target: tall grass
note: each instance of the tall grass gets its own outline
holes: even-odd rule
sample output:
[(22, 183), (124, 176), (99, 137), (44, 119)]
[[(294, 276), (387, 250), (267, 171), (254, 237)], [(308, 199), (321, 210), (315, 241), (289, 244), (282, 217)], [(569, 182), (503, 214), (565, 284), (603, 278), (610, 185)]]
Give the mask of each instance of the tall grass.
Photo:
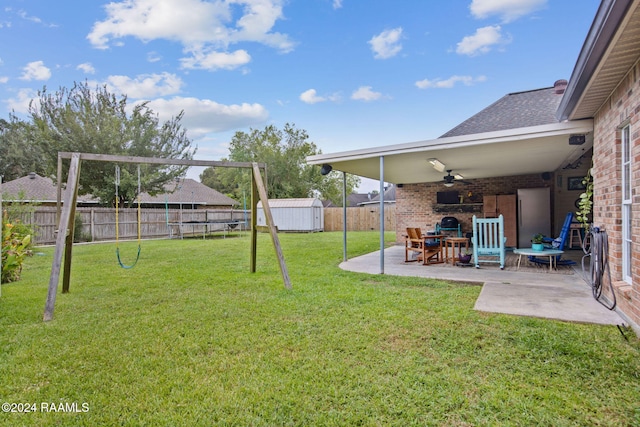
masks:
[[(312, 426), (505, 425), (640, 425), (640, 346), (636, 340), (625, 341), (615, 328), (477, 312), (472, 309), (481, 287), (414, 278), (359, 274), (339, 270), (342, 252), (341, 233), (279, 235), (294, 289), (285, 290), (268, 235), (259, 235), (257, 273), (249, 273), (249, 238), (143, 242), (141, 258), (134, 270), (119, 269), (112, 244), (79, 245), (74, 248), (71, 293), (58, 295), (54, 321), (41, 322), (53, 252), (49, 247), (28, 260), (21, 281), (3, 286), (0, 302), (0, 401), (37, 404), (35, 413), (0, 413), (0, 425), (154, 425)], [(350, 233), (348, 248), (351, 256), (377, 249), (378, 233)], [(41, 403), (75, 404), (80, 412), (43, 412)], [(123, 261), (135, 256), (135, 243), (120, 244)]]

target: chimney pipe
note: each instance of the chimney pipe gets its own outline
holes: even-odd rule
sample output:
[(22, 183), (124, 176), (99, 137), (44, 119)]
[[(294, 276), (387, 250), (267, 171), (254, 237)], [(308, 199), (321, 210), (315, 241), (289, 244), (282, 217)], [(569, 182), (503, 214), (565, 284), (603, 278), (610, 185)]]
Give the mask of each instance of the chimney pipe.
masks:
[(567, 80), (562, 79), (555, 82), (554, 83), (554, 93), (557, 94), (564, 94), (566, 88), (568, 84)]

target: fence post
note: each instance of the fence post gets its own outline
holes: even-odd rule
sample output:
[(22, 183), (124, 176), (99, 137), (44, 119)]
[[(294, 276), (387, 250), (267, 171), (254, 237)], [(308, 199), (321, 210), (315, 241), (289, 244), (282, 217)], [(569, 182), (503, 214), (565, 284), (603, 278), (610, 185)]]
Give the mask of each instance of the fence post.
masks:
[(92, 208), (91, 207), (90, 214), (90, 230), (91, 240), (92, 242), (95, 241), (95, 210)]

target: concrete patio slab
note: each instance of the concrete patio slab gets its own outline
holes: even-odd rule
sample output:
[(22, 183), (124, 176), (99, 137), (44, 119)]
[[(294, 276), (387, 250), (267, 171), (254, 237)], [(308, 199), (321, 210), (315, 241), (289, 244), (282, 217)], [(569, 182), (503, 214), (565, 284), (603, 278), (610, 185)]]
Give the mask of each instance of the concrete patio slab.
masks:
[[(497, 265), (478, 269), (471, 267), (457, 267), (450, 264), (437, 264), (425, 266), (420, 263), (404, 263), (404, 246), (391, 246), (384, 251), (384, 274), (391, 275), (432, 278), (453, 281), (479, 283), (483, 286), (474, 308), (480, 311), (545, 318), (574, 322), (613, 325), (626, 324), (616, 311), (610, 311), (592, 297), (590, 286), (583, 280), (579, 264), (572, 274), (548, 273), (546, 269), (539, 269), (533, 272), (500, 270)], [(380, 252), (376, 251), (362, 256), (356, 257), (340, 264), (340, 268), (349, 271), (374, 274), (380, 274)]]

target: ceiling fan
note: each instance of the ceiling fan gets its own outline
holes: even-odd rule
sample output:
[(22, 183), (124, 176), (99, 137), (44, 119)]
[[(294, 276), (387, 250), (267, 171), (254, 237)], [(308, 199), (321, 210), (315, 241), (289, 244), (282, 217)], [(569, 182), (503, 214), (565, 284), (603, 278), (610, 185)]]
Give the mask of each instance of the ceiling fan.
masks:
[(445, 175), (443, 181), (442, 181), (446, 187), (452, 187), (456, 181), (459, 182), (466, 184), (470, 184), (470, 182), (462, 180), (465, 178), (462, 175), (458, 174), (453, 175), (451, 174), (452, 170), (450, 169), (448, 170), (447, 171), (447, 175)]

